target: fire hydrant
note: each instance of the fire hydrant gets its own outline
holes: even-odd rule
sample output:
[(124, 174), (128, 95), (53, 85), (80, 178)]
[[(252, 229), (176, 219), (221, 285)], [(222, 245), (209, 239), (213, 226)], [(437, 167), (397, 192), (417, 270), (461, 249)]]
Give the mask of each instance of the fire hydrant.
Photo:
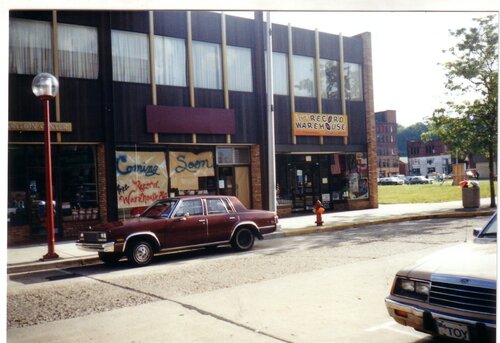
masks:
[(323, 214), (325, 210), (322, 204), (319, 200), (317, 200), (314, 206), (313, 212), (316, 214), (316, 222), (317, 226), (321, 226), (323, 225), (322, 214)]

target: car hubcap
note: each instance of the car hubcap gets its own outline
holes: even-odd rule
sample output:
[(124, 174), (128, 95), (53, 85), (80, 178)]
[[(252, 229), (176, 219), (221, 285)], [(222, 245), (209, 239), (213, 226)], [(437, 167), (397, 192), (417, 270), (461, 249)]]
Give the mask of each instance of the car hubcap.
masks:
[(149, 248), (145, 245), (139, 245), (136, 249), (136, 251), (135, 256), (137, 261), (141, 263), (148, 261), (150, 257), (150, 253), (151, 255)]
[(242, 231), (238, 236), (238, 240), (240, 247), (244, 248), (248, 246), (251, 242), (251, 233), (247, 231)]

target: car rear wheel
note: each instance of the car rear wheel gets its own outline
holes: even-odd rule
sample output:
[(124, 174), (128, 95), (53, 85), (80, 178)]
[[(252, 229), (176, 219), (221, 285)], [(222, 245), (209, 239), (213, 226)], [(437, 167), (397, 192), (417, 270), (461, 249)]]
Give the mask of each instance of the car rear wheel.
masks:
[(232, 247), (237, 251), (244, 251), (248, 250), (252, 248), (254, 243), (255, 237), (252, 231), (248, 228), (240, 228), (235, 234), (231, 242)]
[(134, 243), (130, 249), (128, 250), (127, 255), (128, 260), (132, 265), (137, 266), (144, 266), (149, 264), (152, 260), (154, 255), (154, 251), (150, 243), (143, 241), (139, 241)]
[(122, 256), (122, 254), (120, 253), (109, 253), (99, 252), (98, 255), (101, 261), (105, 263), (106, 264), (115, 264), (119, 261)]

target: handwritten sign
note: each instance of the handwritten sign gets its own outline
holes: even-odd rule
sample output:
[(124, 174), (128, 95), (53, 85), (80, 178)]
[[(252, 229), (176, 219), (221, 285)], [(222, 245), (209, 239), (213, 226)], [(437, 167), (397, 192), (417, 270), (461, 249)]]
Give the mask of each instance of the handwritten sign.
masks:
[(116, 151), (116, 158), (117, 187), (118, 207), (121, 209), (146, 206), (157, 200), (168, 196), (168, 175), (166, 167), (165, 154), (162, 152), (145, 152), (123, 151)]
[(298, 136), (348, 136), (348, 120), (347, 115), (333, 114), (326, 114), (308, 113), (294, 112), (293, 119), (293, 135)]
[(204, 152), (197, 154), (189, 152), (177, 152), (171, 151), (169, 154), (169, 165), (171, 185), (172, 188), (176, 188), (180, 190), (198, 190), (198, 178), (203, 177), (214, 176), (215, 174), (214, 170), (213, 155), (211, 151)]

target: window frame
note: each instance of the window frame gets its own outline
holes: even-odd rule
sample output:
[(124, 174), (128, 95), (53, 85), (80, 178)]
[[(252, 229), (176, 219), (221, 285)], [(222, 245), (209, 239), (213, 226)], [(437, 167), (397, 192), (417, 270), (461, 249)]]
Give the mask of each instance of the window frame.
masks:
[[(194, 88), (222, 90), (223, 86), (222, 67), (221, 45), (214, 43), (198, 41), (192, 41), (192, 53)], [(200, 49), (202, 46), (215, 48), (216, 51), (208, 51)], [(209, 73), (203, 71), (211, 71), (214, 70), (212, 73), (211, 78), (205, 78)], [(206, 61), (210, 59), (214, 59), (209, 63)], [(200, 76), (201, 73), (206, 76)], [(213, 68), (215, 64), (216, 68)]]

